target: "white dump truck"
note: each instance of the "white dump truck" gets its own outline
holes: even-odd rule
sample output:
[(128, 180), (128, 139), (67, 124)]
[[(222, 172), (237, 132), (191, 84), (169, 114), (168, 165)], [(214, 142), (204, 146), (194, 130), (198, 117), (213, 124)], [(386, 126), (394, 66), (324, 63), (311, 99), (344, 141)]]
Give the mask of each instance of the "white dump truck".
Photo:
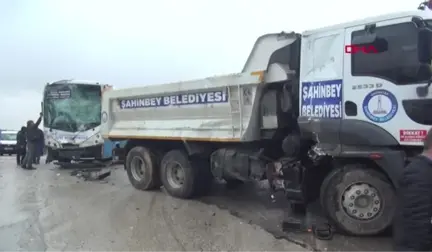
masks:
[(411, 158), (422, 151), (422, 141), (431, 124), (432, 95), (428, 91), (431, 75), (430, 63), (432, 56), (432, 13), (427, 9), (370, 18), (299, 33), (268, 34), (258, 38), (241, 73), (197, 80), (108, 91), (102, 100), (102, 132), (104, 137), (116, 141), (127, 140), (125, 167), (131, 183), (136, 189), (149, 190), (164, 186), (167, 192), (174, 197), (185, 198), (201, 195), (208, 191), (214, 177), (233, 185), (250, 180), (268, 180), (271, 190), (285, 192), (286, 198), (295, 204), (306, 204), (319, 199), (327, 215), (342, 230), (353, 235), (367, 235), (379, 233), (391, 225), (395, 209), (395, 189), (404, 166)]

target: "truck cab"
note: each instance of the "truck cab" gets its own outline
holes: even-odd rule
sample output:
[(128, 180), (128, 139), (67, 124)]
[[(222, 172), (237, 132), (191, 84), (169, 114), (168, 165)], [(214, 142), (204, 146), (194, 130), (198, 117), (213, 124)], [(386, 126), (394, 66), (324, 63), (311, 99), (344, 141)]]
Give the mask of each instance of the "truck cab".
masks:
[(422, 151), (422, 142), (432, 124), (429, 113), (432, 103), (432, 95), (428, 92), (431, 76), (430, 64), (432, 43), (431, 37), (432, 12), (419, 10), (381, 16), (302, 33), (299, 87), (299, 109), (298, 124), (302, 137), (313, 141), (308, 155), (314, 162), (331, 157), (331, 169), (323, 176), (316, 176), (322, 171), (314, 172), (311, 168), (303, 173), (304, 177), (314, 177), (302, 191), (303, 194), (317, 182), (322, 205), (328, 216), (343, 230), (352, 234), (374, 234), (382, 231), (391, 224), (395, 210), (395, 196), (394, 191), (404, 167), (411, 158)]

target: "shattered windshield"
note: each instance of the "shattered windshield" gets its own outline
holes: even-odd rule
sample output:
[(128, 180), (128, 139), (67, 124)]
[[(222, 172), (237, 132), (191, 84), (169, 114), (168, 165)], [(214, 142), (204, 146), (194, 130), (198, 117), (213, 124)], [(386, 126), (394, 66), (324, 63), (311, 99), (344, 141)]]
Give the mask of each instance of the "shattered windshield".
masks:
[(44, 95), (44, 126), (51, 128), (71, 132), (84, 131), (100, 125), (101, 121), (101, 87), (97, 85), (71, 84), (54, 84), (46, 87)]

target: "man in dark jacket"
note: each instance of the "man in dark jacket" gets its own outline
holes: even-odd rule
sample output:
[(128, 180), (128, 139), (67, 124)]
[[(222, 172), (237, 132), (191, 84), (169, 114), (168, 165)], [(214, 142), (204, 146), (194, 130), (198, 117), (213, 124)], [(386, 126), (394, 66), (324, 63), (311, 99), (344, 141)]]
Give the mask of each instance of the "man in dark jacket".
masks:
[(393, 236), (394, 242), (394, 249), (397, 251), (428, 251), (432, 250), (432, 128), (428, 133), (424, 142), (424, 152), (419, 156), (413, 159), (411, 163), (404, 169), (397, 192), (399, 207), (397, 210), (397, 214), (394, 225), (394, 232)]
[(25, 156), (26, 152), (26, 128), (24, 125), (19, 132), (18, 131), (16, 139), (17, 141), (17, 153), (16, 157), (17, 165), (21, 165)]
[(38, 133), (39, 133), (37, 142), (36, 153), (34, 163), (36, 164), (40, 164), (40, 159), (42, 155), (43, 157), (44, 151), (44, 134), (43, 130), (42, 130), (38, 128)]
[(40, 115), (39, 119), (35, 123), (31, 120), (30, 119), (27, 123), (27, 130), (26, 134), (27, 144), (27, 151), (21, 167), (25, 169), (35, 169), (32, 164), (36, 153), (37, 143), (39, 136), (38, 127), (42, 119), (42, 113), (40, 113)]

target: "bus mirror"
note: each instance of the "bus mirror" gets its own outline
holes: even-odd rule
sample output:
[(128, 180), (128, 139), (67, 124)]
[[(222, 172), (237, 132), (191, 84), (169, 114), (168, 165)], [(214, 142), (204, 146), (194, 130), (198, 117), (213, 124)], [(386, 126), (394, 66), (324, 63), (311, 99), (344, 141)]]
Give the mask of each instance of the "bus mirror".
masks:
[(418, 50), (418, 59), (420, 63), (430, 65), (432, 56), (432, 30), (429, 28), (425, 27), (418, 30), (418, 36), (417, 46)]

